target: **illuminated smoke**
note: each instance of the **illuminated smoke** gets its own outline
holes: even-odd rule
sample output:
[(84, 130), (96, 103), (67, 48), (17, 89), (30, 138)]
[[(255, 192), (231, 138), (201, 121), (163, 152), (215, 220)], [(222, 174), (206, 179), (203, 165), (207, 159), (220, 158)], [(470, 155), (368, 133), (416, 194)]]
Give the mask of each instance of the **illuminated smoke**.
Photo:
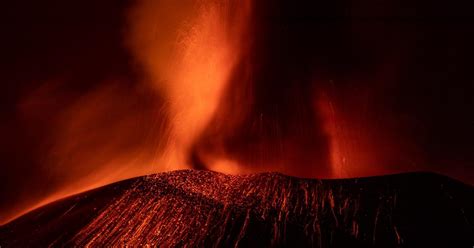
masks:
[[(106, 81), (80, 96), (58, 90), (48, 82), (45, 87), (26, 96), (19, 105), (19, 116), (25, 116), (25, 122), (35, 122), (30, 116), (39, 111), (49, 111), (43, 104), (56, 105), (56, 110), (46, 113), (40, 112), (39, 116), (54, 116), (46, 123), (52, 128), (39, 159), (48, 178), (47, 190), (34, 196), (28, 195), (24, 201), (1, 213), (0, 221), (7, 220), (30, 209), (72, 194), (127, 178), (164, 171), (186, 168), (206, 169), (235, 174), (269, 171), (276, 171), (295, 176), (324, 178), (361, 176), (402, 171), (401, 160), (391, 160), (400, 155), (408, 145), (399, 143), (392, 127), (382, 123), (376, 128), (369, 124), (376, 118), (368, 114), (376, 107), (364, 102), (365, 95), (342, 87), (334, 89), (330, 82), (335, 74), (327, 64), (340, 62), (333, 58), (352, 51), (342, 46), (346, 26), (334, 25), (334, 30), (323, 27), (315, 34), (302, 27), (279, 25), (278, 18), (291, 18), (293, 7), (281, 3), (272, 5), (265, 1), (171, 0), (140, 0), (128, 10), (124, 43), (134, 59), (134, 65), (140, 76), (135, 82), (123, 83), (120, 78)], [(313, 10), (305, 5), (297, 7), (296, 13)], [(372, 80), (379, 83), (394, 75), (388, 74)], [(48, 102), (60, 95), (62, 100), (55, 103)], [(360, 87), (371, 94), (367, 84)], [(328, 46), (334, 42), (341, 42), (333, 46)]]
[[(272, 20), (267, 18), (279, 10), (267, 9), (265, 5), (249, 1), (200, 2), (187, 10), (181, 3), (164, 2), (159, 4), (149, 1), (144, 1), (131, 12), (132, 32), (130, 43), (137, 61), (143, 65), (154, 87), (165, 96), (171, 128), (169, 142), (163, 154), (161, 164), (170, 169), (193, 167), (231, 173), (244, 173), (260, 171), (280, 171), (288, 174), (311, 177), (328, 177), (332, 175), (331, 165), (328, 159), (328, 145), (327, 136), (312, 102), (318, 88), (311, 81), (313, 76), (310, 70), (298, 68), (309, 62), (296, 43), (303, 38), (301, 33), (281, 33), (273, 28)], [(295, 52), (295, 60), (287, 54)], [(284, 35), (295, 35), (285, 39)], [(183, 22), (182, 15), (187, 15)]]
[(196, 2), (192, 1), (185, 3), (173, 1), (163, 1), (158, 4), (154, 1), (142, 1), (131, 13), (131, 34), (130, 42), (133, 53), (138, 61), (145, 69), (154, 88), (161, 92), (164, 96), (169, 114), (169, 119), (171, 127), (168, 147), (165, 149), (161, 163), (165, 165), (167, 169), (176, 169), (190, 166), (187, 162), (187, 154), (193, 142), (202, 131), (216, 110), (221, 99), (222, 92), (226, 86), (233, 70), (241, 58), (241, 49), (249, 37), (244, 37), (250, 15), (250, 1), (214, 1)]

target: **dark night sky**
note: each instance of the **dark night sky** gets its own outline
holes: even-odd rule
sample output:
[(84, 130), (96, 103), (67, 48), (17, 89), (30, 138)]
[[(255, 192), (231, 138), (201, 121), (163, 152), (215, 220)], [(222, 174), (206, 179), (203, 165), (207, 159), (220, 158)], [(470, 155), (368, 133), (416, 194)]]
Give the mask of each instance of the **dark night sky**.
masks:
[[(371, 128), (389, 133), (381, 138), (396, 139), (398, 144), (406, 147), (406, 159), (392, 158), (401, 163), (411, 161), (411, 157), (422, 157), (422, 164), (404, 168), (400, 170), (431, 170), (452, 176), (472, 184), (474, 180), (474, 46), (474, 20), (471, 1), (462, 0), (446, 1), (376, 1), (363, 1), (340, 1), (328, 3), (303, 3), (292, 5), (283, 1), (259, 1), (257, 9), (263, 12), (257, 29), (268, 35), (257, 42), (257, 50), (267, 49), (259, 55), (265, 66), (260, 75), (266, 75), (276, 68), (294, 68), (289, 72), (264, 78), (257, 88), (263, 92), (272, 84), (271, 94), (257, 93), (260, 98), (259, 111), (271, 113), (266, 103), (287, 93), (288, 85), (279, 80), (299, 75), (302, 83), (291, 95), (313, 86), (304, 82), (306, 67), (316, 67), (322, 81), (335, 83), (321, 86), (330, 89), (340, 106), (352, 105), (353, 97), (362, 89), (368, 89), (367, 94), (359, 104), (366, 106), (351, 114), (369, 120)], [(74, 104), (77, 99), (95, 89), (106, 80), (116, 80), (120, 92), (128, 92), (142, 77), (140, 67), (135, 64), (124, 44), (125, 14), (130, 2), (105, 0), (39, 1), (28, 0), (4, 2), (0, 11), (2, 60), (1, 68), (2, 86), (0, 93), (0, 131), (2, 138), (0, 145), (0, 211), (29, 197), (36, 198), (48, 194), (58, 180), (52, 177), (44, 165), (44, 155), (52, 145), (49, 139), (55, 131), (51, 121), (66, 108)], [(122, 94), (124, 100), (136, 103), (132, 108), (145, 115), (150, 107), (147, 98), (155, 98), (147, 93)], [(47, 83), (54, 84), (54, 93), (41, 103), (25, 104), (24, 99)], [(287, 122), (291, 122), (291, 104), (278, 99), (283, 111)], [(289, 28), (284, 31), (271, 31), (273, 24)], [(275, 55), (274, 51), (292, 47), (288, 51)], [(287, 66), (281, 61), (293, 61)], [(341, 18), (349, 14), (353, 18)], [(142, 122), (150, 120), (143, 116)], [(347, 106), (348, 113), (354, 111)], [(238, 141), (245, 142), (245, 136)]]

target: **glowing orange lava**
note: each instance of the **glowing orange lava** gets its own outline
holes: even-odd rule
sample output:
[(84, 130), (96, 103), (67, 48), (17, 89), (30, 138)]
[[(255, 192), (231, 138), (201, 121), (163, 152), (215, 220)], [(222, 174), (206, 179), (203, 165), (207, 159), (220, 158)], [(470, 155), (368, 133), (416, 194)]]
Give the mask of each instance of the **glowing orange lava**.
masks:
[[(251, 32), (257, 15), (254, 8), (256, 3), (250, 0), (207, 0), (163, 1), (139, 0), (128, 12), (128, 23), (125, 42), (142, 74), (143, 82), (136, 82), (128, 88), (119, 88), (112, 80), (61, 107), (52, 123), (54, 133), (47, 142), (52, 144), (50, 149), (44, 152), (43, 165), (50, 175), (51, 190), (40, 195), (32, 197), (17, 205), (9, 213), (1, 213), (0, 222), (5, 222), (36, 207), (69, 195), (124, 179), (159, 172), (194, 167), (201, 162), (207, 169), (233, 174), (267, 171), (276, 171), (303, 177), (342, 177), (367, 175), (384, 172), (383, 168), (371, 165), (385, 163), (388, 156), (383, 152), (390, 146), (379, 145), (364, 126), (367, 120), (359, 120), (334, 107), (334, 101), (320, 92), (314, 94), (317, 103), (307, 108), (324, 123), (324, 127), (316, 127), (312, 137), (299, 128), (311, 125), (306, 123), (292, 123), (307, 112), (293, 114), (290, 118), (279, 116), (281, 123), (270, 122), (278, 118), (273, 115), (266, 121), (267, 116), (262, 113), (251, 113), (253, 118), (245, 119), (246, 115), (254, 106), (253, 92), (244, 87), (260, 82), (235, 82), (236, 66), (249, 67), (258, 72), (258, 54), (249, 48), (252, 38), (259, 35)], [(25, 102), (41, 102), (56, 94), (53, 90), (26, 97)], [(248, 135), (241, 140), (242, 146), (232, 147), (232, 139), (242, 133)], [(238, 79), (245, 81), (255, 75), (242, 73)], [(325, 161), (325, 156), (330, 157), (330, 164), (316, 165), (317, 161)], [(39, 111), (25, 103), (24, 112)], [(273, 138), (279, 136), (284, 123), (286, 130), (281, 139)], [(190, 161), (193, 152), (197, 153), (198, 161)], [(209, 129), (226, 131), (222, 133), (204, 132)], [(272, 109), (271, 104), (262, 104), (265, 110)], [(255, 138), (260, 131), (266, 133)], [(324, 146), (327, 139), (329, 144), (328, 149)]]

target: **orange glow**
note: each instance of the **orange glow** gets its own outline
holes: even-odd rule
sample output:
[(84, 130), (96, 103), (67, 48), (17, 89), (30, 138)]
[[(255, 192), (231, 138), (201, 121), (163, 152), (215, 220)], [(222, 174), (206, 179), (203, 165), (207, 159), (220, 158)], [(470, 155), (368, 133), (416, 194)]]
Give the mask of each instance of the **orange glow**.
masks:
[[(41, 163), (50, 178), (46, 179), (49, 189), (39, 195), (31, 196), (14, 206), (10, 212), (0, 214), (0, 223), (8, 221), (27, 211), (60, 198), (127, 178), (159, 172), (194, 167), (189, 160), (191, 152), (197, 152), (207, 169), (233, 174), (267, 171), (276, 171), (291, 175), (306, 177), (330, 177), (334, 178), (364, 176), (396, 171), (380, 166), (390, 164), (392, 158), (400, 153), (399, 144), (388, 146), (382, 129), (374, 130), (369, 129), (370, 118), (364, 119), (347, 113), (358, 110), (340, 111), (335, 100), (323, 93), (317, 93), (314, 115), (320, 117), (324, 125), (324, 134), (317, 130), (309, 135), (298, 129), (302, 126), (296, 114), (291, 119), (276, 115), (263, 122), (264, 116), (259, 119), (241, 120), (252, 106), (252, 92), (243, 98), (234, 97), (230, 106), (221, 106), (228, 94), (244, 94), (242, 89), (232, 89), (243, 85), (230, 84), (235, 68), (246, 63), (253, 63), (248, 47), (250, 40), (254, 3), (250, 0), (211, 0), (207, 1), (199, 0), (140, 0), (129, 10), (125, 43), (140, 70), (143, 80), (125, 88), (111, 79), (85, 95), (69, 97), (75, 100), (60, 100), (58, 110), (53, 110), (52, 133), (42, 154)], [(46, 102), (53, 96), (60, 95), (68, 99), (68, 92), (57, 92), (49, 86), (26, 97), (20, 107), (20, 112), (26, 115), (34, 113), (40, 116), (49, 109), (35, 104)], [(233, 134), (236, 129), (247, 132), (240, 144), (226, 150), (225, 143), (242, 133)], [(217, 130), (224, 133), (213, 133), (200, 140), (205, 128), (215, 123), (224, 126)], [(317, 164), (320, 160), (313, 158), (326, 152), (330, 154), (330, 164)], [(329, 142), (328, 152), (316, 141), (314, 137)], [(246, 121), (251, 123), (252, 131), (242, 128), (239, 124)], [(199, 141), (204, 144), (195, 151), (193, 146)], [(285, 126), (287, 132), (280, 136), (281, 124)], [(206, 151), (206, 145), (215, 141), (215, 146)], [(283, 124), (271, 122), (279, 118), (283, 119)], [(240, 77), (245, 80), (253, 76), (245, 75)]]
[(401, 142), (396, 136), (397, 134), (389, 131), (395, 129), (389, 125), (392, 123), (377, 123), (373, 116), (367, 115), (368, 111), (363, 109), (364, 100), (370, 93), (370, 89), (366, 89), (361, 93), (348, 97), (344, 103), (335, 100), (328, 90), (324, 90), (318, 93), (316, 99), (315, 103), (317, 114), (321, 115), (324, 122), (324, 128), (329, 137), (331, 166), (333, 171), (331, 178), (345, 178), (371, 176), (375, 175), (396, 173), (417, 170), (413, 168), (415, 164), (421, 164), (422, 158), (421, 153), (413, 154), (409, 154), (418, 151), (413, 145)]
[[(337, 178), (351, 177), (361, 172), (366, 173), (369, 168), (367, 165), (369, 164), (370, 152), (366, 150), (366, 146), (360, 143), (364, 141), (357, 131), (352, 131), (348, 128), (348, 120), (344, 119), (338, 111), (334, 101), (332, 101), (327, 94), (320, 94), (316, 106), (317, 111), (323, 116), (324, 124), (324, 129), (329, 136), (330, 146), (330, 157), (333, 173), (332, 177)], [(353, 121), (350, 126), (354, 128)]]
[[(151, 106), (136, 111), (137, 106), (141, 105), (139, 98), (146, 98), (151, 96), (140, 94), (138, 89), (124, 89), (112, 81), (107, 82), (87, 94), (78, 97), (70, 95), (72, 101), (54, 98), (58, 93), (58, 83), (47, 83), (38, 90), (29, 95), (19, 106), (20, 110), (26, 121), (32, 119), (39, 118), (43, 115), (55, 117), (49, 121), (52, 130), (45, 142), (40, 159), (41, 169), (47, 176), (42, 183), (43, 195), (27, 195), (24, 200), (16, 203), (10, 212), (0, 212), (0, 221), (7, 221), (27, 211), (69, 195), (98, 187), (113, 182), (133, 177), (156, 172), (157, 168), (152, 167), (156, 151), (160, 147), (155, 136), (163, 130), (155, 130), (157, 126), (149, 116), (156, 114), (154, 101), (149, 102)], [(54, 112), (50, 98), (64, 104)], [(66, 99), (69, 93), (61, 92), (62, 97)]]
[[(154, 1), (143, 1), (138, 7), (131, 12), (132, 27), (130, 43), (132, 48), (132, 52), (148, 73), (153, 86), (163, 94), (168, 108), (171, 125), (170, 140), (162, 161), (168, 170), (188, 167), (186, 158), (189, 147), (207, 123), (215, 111), (231, 71), (239, 59), (239, 49), (243, 41), (243, 35), (250, 13), (250, 1), (241, 1), (237, 4), (227, 1), (211, 1), (195, 3), (193, 8), (175, 1), (163, 1), (159, 4)], [(179, 8), (179, 10), (168, 12), (168, 8)], [(181, 15), (190, 15), (183, 20)]]
[[(112, 80), (103, 83), (86, 95), (76, 96), (58, 90), (63, 83), (47, 83), (38, 90), (26, 96), (20, 106), (20, 112), (28, 118), (40, 118), (46, 114), (53, 116), (53, 133), (45, 143), (52, 144), (43, 150), (41, 162), (50, 177), (42, 195), (27, 197), (12, 207), (11, 211), (0, 213), (0, 223), (7, 222), (28, 211), (66, 196), (132, 177), (165, 171), (191, 167), (186, 159), (189, 147), (215, 111), (230, 72), (239, 58), (239, 48), (244, 40), (243, 34), (251, 9), (249, 0), (241, 1), (237, 4), (232, 1), (181, 1), (167, 0), (163, 1), (143, 0), (137, 2), (128, 12), (128, 27), (125, 42), (131, 53), (145, 73), (144, 82), (138, 82), (132, 87), (124, 88)], [(59, 95), (64, 103), (50, 101)], [(50, 105), (59, 109), (48, 110)]]

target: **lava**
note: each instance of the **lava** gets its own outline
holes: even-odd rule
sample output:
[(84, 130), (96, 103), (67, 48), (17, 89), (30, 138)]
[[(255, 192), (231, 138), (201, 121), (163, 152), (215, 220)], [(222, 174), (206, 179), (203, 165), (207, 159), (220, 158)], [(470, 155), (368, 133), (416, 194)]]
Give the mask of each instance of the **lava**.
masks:
[[(305, 179), (290, 177), (277, 173), (266, 173), (236, 176), (207, 171), (183, 170), (131, 179), (48, 205), (32, 212), (0, 229), (0, 242), (8, 247), (40, 244), (54, 247), (66, 245), (91, 247), (100, 246), (165, 246), (169, 247), (196, 246), (280, 246), (295, 245), (309, 247), (400, 247), (423, 246), (435, 244), (471, 244), (473, 230), (472, 221), (472, 187), (438, 175), (418, 173), (356, 179), (330, 180)], [(430, 211), (423, 211), (426, 206), (431, 207)], [(416, 183), (423, 180), (422, 186)], [(467, 214), (461, 215), (460, 210)]]
[[(471, 157), (469, 133), (472, 129), (464, 111), (472, 109), (466, 103), (463, 108), (446, 107), (441, 99), (458, 98), (436, 92), (456, 92), (451, 86), (435, 87), (453, 81), (453, 75), (465, 65), (452, 63), (441, 77), (435, 76), (442, 70), (430, 64), (433, 56), (444, 55), (443, 61), (454, 61), (451, 56), (459, 56), (458, 45), (446, 40), (445, 30), (435, 31), (414, 22), (392, 23), (388, 26), (360, 21), (357, 16), (368, 16), (364, 20), (376, 20), (362, 8), (346, 8), (338, 3), (309, 1), (297, 4), (282, 1), (218, 0), (140, 0), (120, 9), (120, 19), (113, 23), (115, 32), (109, 40), (102, 40), (100, 25), (86, 37), (62, 35), (53, 28), (61, 24), (55, 19), (26, 36), (27, 43), (43, 35), (43, 29), (59, 36), (38, 43), (54, 44), (43, 52), (42, 46), (36, 47), (41, 56), (14, 54), (15, 61), (36, 57), (26, 68), (20, 61), (11, 82), (32, 81), (14, 102), (1, 130), (5, 140), (1, 149), (10, 160), (2, 164), (7, 168), (5, 190), (8, 201), (2, 201), (0, 208), (0, 222), (4, 223), (40, 206), (74, 194), (132, 177), (187, 168), (204, 169), (236, 175), (265, 172), (275, 172), (307, 178), (344, 178), (423, 170), (442, 172), (469, 181), (472, 173), (462, 171), (470, 168)], [(109, 60), (98, 59), (100, 53), (87, 49), (86, 57), (76, 58), (82, 52), (66, 53), (66, 63), (54, 55), (78, 48), (66, 46), (72, 39), (78, 47), (87, 48), (96, 42), (101, 50), (111, 45), (119, 47), (124, 57), (103, 53)], [(418, 42), (429, 45), (430, 37), (442, 38), (439, 46), (424, 50)], [(121, 61), (125, 64), (102, 73), (109, 61)], [(391, 16), (395, 10), (382, 8), (376, 16)], [(351, 232), (357, 236), (362, 232), (357, 223), (351, 222)], [(446, 28), (464, 40), (464, 29)], [(63, 32), (75, 33), (82, 30), (76, 26), (70, 28), (66, 23)], [(39, 64), (53, 60), (51, 74)], [(452, 118), (438, 115), (437, 110), (444, 107)], [(41, 70), (38, 77), (15, 77)], [(103, 19), (108, 19), (104, 12), (91, 8)], [(328, 15), (348, 17), (338, 21)], [(60, 37), (63, 44), (50, 42)], [(421, 74), (417, 70), (437, 72)], [(92, 71), (82, 71), (89, 64)]]
[[(341, 83), (335, 85), (334, 80), (345, 81), (333, 72), (339, 65), (328, 65), (321, 62), (325, 57), (346, 59), (352, 56), (341, 53), (348, 44), (341, 41), (350, 25), (335, 23), (328, 26), (335, 28), (328, 31), (325, 27), (301, 22), (298, 16), (319, 16), (318, 4), (306, 3), (296, 6), (285, 3), (221, 1), (200, 1), (194, 4), (169, 1), (157, 3), (145, 0), (137, 3), (130, 11), (129, 20), (130, 29), (127, 42), (137, 63), (142, 66), (149, 84), (164, 97), (166, 111), (161, 117), (169, 122), (165, 143), (154, 162), (166, 170), (185, 168), (199, 168), (235, 174), (276, 171), (295, 176), (323, 178), (340, 178), (400, 172), (402, 164), (422, 163), (421, 153), (402, 140), (391, 136), (395, 124), (382, 122), (375, 116), (369, 115), (376, 106), (367, 106), (365, 102), (373, 91), (367, 83), (361, 86), (363, 94), (346, 89)], [(370, 79), (382, 85), (395, 67), (380, 68), (380, 78)], [(368, 128), (370, 122), (379, 122), (378, 128)], [(332, 48), (328, 45), (335, 40), (342, 44)], [(405, 159), (402, 154), (414, 154)], [(329, 4), (327, 8), (335, 7)]]
[[(217, 108), (223, 91), (229, 80), (229, 75), (240, 59), (240, 50), (245, 42), (251, 10), (250, 1), (218, 1), (186, 2), (165, 1), (158, 3), (146, 0), (138, 3), (130, 12), (130, 35), (128, 39), (132, 53), (145, 70), (153, 87), (164, 95), (168, 114), (161, 118), (168, 118), (170, 123), (169, 141), (160, 161), (169, 169), (173, 169), (190, 167), (187, 160), (187, 155), (193, 142), (202, 131)], [(171, 8), (176, 11), (167, 11)]]

